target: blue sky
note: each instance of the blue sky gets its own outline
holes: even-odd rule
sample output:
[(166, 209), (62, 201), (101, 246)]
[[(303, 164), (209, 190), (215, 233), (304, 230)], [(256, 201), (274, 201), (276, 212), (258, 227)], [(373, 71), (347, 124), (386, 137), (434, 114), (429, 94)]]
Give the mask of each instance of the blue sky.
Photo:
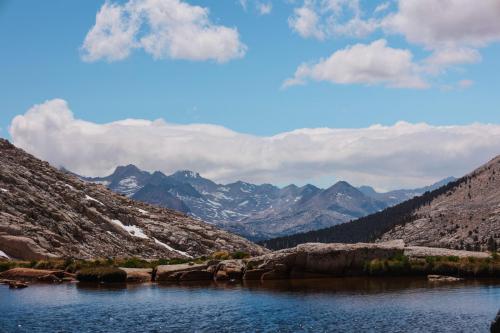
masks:
[[(302, 78), (304, 84), (282, 87), (285, 80), (292, 78), (300, 65), (307, 62), (311, 68), (336, 52), (357, 44), (368, 45), (384, 38), (386, 47), (411, 52), (413, 63), (421, 66), (429, 56), (444, 48), (438, 31), (429, 39), (415, 39), (407, 25), (402, 32), (390, 32), (385, 28), (377, 28), (363, 35), (328, 32), (330, 19), (346, 22), (352, 17), (347, 6), (358, 3), (363, 20), (378, 20), (395, 13), (405, 0), (387, 2), (389, 7), (374, 15), (374, 9), (386, 1), (331, 1), (346, 7), (343, 12), (335, 14), (310, 1), (247, 1), (246, 10), (238, 0), (186, 1), (181, 3), (208, 8), (210, 24), (237, 30), (239, 41), (246, 46), (245, 54), (220, 63), (212, 59), (197, 61), (168, 57), (157, 59), (140, 48), (132, 50), (129, 56), (112, 62), (102, 58), (92, 61), (84, 61), (82, 46), (104, 2), (88, 0), (74, 1), (4, 1), (0, 2), (0, 40), (2, 44), (0, 74), (0, 136), (11, 138), (8, 129), (14, 116), (23, 114), (34, 105), (58, 98), (66, 101), (75, 118), (100, 125), (129, 118), (153, 120), (160, 118), (175, 124), (215, 124), (235, 131), (261, 137), (274, 135), (302, 128), (364, 128), (376, 124), (391, 126), (400, 121), (438, 125), (499, 124), (500, 50), (500, 33), (494, 25), (489, 39), (473, 36), (466, 40), (446, 41), (446, 48), (473, 50), (476, 59), (440, 65), (436, 72), (419, 74), (427, 82), (424, 88), (396, 88), (384, 81), (335, 83), (336, 73), (326, 81), (309, 74)], [(299, 31), (290, 22), (297, 18), (297, 9), (309, 7), (321, 20), (322, 37), (318, 38)], [(270, 13), (263, 15), (257, 9), (257, 4), (272, 4)], [(486, 158), (486, 153), (455, 172), (462, 172)], [(327, 173), (310, 176), (307, 180), (326, 177), (329, 181), (335, 177)], [(125, 7), (125, 0), (107, 3)], [(218, 177), (225, 180), (239, 177), (233, 175)], [(439, 176), (430, 174), (426, 182)], [(247, 178), (265, 181), (266, 177)], [(458, 6), (462, 5), (460, 0), (453, 0)]]

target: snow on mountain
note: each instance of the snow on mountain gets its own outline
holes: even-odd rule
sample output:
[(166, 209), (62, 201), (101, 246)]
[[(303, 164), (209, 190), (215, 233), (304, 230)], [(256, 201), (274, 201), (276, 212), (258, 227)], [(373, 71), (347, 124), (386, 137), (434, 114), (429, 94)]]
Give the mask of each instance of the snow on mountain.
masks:
[(345, 181), (341, 181), (326, 189), (321, 189), (310, 184), (300, 187), (292, 184), (281, 189), (270, 184), (257, 185), (240, 181), (229, 184), (218, 184), (203, 177), (198, 173), (187, 170), (178, 171), (168, 176), (158, 171), (151, 173), (141, 170), (133, 165), (119, 166), (112, 174), (106, 177), (90, 178), (81, 177), (88, 181), (104, 185), (116, 192), (137, 200), (185, 212), (193, 217), (224, 228), (253, 240), (257, 240), (313, 230), (331, 226), (373, 213), (422, 193), (426, 188), (414, 190), (402, 190), (385, 193), (379, 193), (367, 186), (356, 188)]

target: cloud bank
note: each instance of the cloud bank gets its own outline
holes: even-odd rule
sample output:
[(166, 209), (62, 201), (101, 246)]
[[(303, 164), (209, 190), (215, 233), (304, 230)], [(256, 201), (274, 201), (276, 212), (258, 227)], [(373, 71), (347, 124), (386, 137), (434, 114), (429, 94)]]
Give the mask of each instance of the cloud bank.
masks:
[(182, 125), (172, 124), (162, 120), (149, 120), (129, 119), (103, 124), (99, 124), (75, 118), (66, 101), (59, 99), (53, 99), (32, 107), (24, 114), (16, 117), (11, 121), (10, 132), (14, 144), (57, 166), (63, 166), (77, 173), (95, 176), (108, 174), (118, 165), (133, 163), (146, 170), (161, 170), (167, 174), (183, 168), (198, 171), (203, 175), (221, 182), (240, 180), (259, 183), (267, 182), (276, 184), (316, 182), (320, 180), (326, 185), (336, 179), (343, 179), (357, 185), (369, 184), (381, 189), (389, 189), (425, 185), (450, 175), (461, 176), (500, 153), (500, 125), (473, 124), (464, 126), (434, 126), (422, 123), (415, 124), (400, 122), (390, 126), (374, 125), (367, 128), (349, 129), (324, 128), (300, 129), (266, 137), (242, 134), (220, 126), (201, 124)]
[(96, 17), (96, 22), (86, 36), (81, 48), (83, 60), (91, 62), (103, 59), (109, 61), (115, 61), (127, 58), (133, 49), (142, 49), (156, 59), (162, 59), (166, 58), (191, 60), (195, 61), (214, 60), (218, 62), (225, 62), (235, 58), (243, 57), (247, 48), (241, 41), (237, 29), (215, 24), (210, 21), (208, 8), (191, 5), (180, 0), (130, 0), (123, 4), (107, 2), (102, 6)]

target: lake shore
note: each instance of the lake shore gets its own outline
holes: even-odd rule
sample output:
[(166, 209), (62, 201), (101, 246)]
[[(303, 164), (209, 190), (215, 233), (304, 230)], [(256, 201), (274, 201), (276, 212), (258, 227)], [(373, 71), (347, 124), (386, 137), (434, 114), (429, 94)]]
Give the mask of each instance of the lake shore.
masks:
[(405, 246), (402, 242), (393, 241), (382, 243), (333, 244), (310, 243), (300, 245), (294, 248), (277, 251), (257, 257), (250, 257), (243, 253), (218, 252), (209, 258), (204, 257), (191, 260), (162, 260), (150, 261), (134, 258), (95, 260), (55, 259), (28, 262), (20, 261), (1, 261), (0, 279), (7, 283), (21, 282), (26, 283), (44, 282), (57, 283), (76, 281), (94, 283), (170, 283), (200, 281), (252, 281), (300, 279), (358, 276), (425, 276), (436, 282), (450, 282), (465, 278), (500, 278), (500, 259), (496, 253), (474, 252), (423, 247)]

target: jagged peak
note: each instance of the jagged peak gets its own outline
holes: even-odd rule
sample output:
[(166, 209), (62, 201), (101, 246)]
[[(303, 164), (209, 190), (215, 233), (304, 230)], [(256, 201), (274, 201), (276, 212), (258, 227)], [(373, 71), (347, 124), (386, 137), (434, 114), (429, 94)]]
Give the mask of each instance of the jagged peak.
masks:
[(197, 172), (196, 172), (189, 170), (180, 170), (171, 175), (178, 178), (189, 178), (194, 179), (201, 178), (200, 174)]

